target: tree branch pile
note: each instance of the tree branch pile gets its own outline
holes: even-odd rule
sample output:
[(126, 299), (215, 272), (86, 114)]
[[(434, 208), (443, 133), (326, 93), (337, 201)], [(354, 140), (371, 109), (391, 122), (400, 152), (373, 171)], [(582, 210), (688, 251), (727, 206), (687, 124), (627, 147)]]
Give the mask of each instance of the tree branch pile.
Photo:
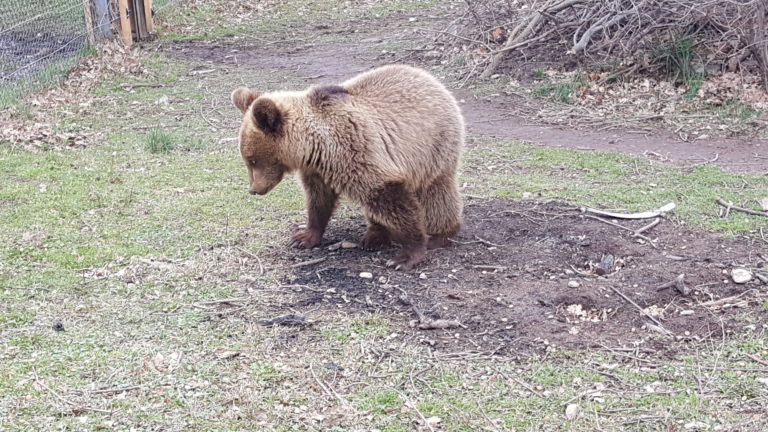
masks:
[[(688, 40), (687, 53), (698, 53), (697, 63), (709, 70), (718, 70), (722, 73), (751, 68), (762, 77), (765, 89), (768, 89), (768, 0), (465, 0), (469, 17), (473, 19), (474, 38), (490, 51), (480, 77), (490, 77), (508, 56), (514, 53), (523, 54), (530, 49), (560, 50), (563, 56), (574, 56), (578, 62), (606, 62), (631, 60), (633, 70), (642, 69), (651, 71), (665, 68), (664, 62), (657, 61), (660, 48), (681, 40)], [(676, 62), (689, 60), (671, 59)]]

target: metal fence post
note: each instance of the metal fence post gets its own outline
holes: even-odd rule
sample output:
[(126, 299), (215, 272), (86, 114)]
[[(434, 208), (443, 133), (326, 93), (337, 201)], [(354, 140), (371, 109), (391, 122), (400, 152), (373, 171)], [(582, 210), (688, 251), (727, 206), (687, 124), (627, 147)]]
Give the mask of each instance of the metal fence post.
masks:
[(93, 0), (95, 8), (96, 30), (99, 32), (100, 36), (108, 36), (112, 34), (112, 27), (110, 18), (109, 13), (108, 0)]

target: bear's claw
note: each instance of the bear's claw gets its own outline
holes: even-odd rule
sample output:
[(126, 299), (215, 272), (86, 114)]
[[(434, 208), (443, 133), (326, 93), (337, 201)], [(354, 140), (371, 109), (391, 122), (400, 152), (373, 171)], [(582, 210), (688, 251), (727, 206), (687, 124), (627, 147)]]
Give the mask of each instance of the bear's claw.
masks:
[(315, 247), (320, 244), (322, 235), (316, 231), (312, 230), (302, 230), (294, 235), (289, 243), (289, 247), (298, 248), (303, 248), (310, 249)]

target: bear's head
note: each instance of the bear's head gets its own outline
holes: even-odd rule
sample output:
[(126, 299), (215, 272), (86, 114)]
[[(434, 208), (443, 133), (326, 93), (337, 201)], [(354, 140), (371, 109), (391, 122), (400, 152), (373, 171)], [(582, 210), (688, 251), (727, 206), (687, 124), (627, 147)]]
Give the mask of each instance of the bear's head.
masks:
[(238, 88), (231, 95), (232, 102), (244, 115), (240, 131), (240, 151), (249, 173), (249, 190), (251, 194), (265, 195), (281, 181), (288, 168), (278, 157), (285, 130), (285, 114), (271, 98), (262, 96), (255, 91), (245, 88)]

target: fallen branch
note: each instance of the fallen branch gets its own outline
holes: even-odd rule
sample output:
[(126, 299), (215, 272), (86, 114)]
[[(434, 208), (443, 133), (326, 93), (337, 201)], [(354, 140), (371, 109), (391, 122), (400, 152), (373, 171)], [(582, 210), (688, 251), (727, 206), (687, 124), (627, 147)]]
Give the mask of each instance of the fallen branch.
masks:
[(728, 297), (717, 300), (712, 300), (707, 302), (701, 303), (701, 306), (716, 308), (724, 307), (726, 305), (733, 302), (743, 296), (750, 293), (756, 291), (751, 289), (746, 291), (745, 291), (740, 294), (733, 296)]
[(644, 232), (654, 227), (658, 224), (659, 224), (661, 220), (660, 218), (656, 218), (654, 221), (643, 227), (637, 230), (635, 230), (633, 234), (636, 236), (638, 236)]
[(720, 205), (726, 208), (726, 214), (722, 217), (728, 217), (730, 210), (737, 211), (752, 215), (768, 217), (768, 212), (763, 212), (736, 206), (731, 202), (727, 202), (718, 196), (715, 201)]
[(635, 302), (613, 286), (608, 287), (620, 296), (626, 301), (632, 305), (638, 310), (652, 321), (661, 329), (663, 333), (672, 335), (672, 332), (666, 329), (661, 322), (657, 320), (657, 319), (647, 312)]
[(582, 208), (582, 212), (585, 212), (610, 217), (621, 219), (645, 219), (662, 216), (667, 213), (675, 209), (676, 205), (673, 203), (669, 203), (655, 210), (643, 212), (626, 214), (624, 213), (618, 213), (589, 208)]

